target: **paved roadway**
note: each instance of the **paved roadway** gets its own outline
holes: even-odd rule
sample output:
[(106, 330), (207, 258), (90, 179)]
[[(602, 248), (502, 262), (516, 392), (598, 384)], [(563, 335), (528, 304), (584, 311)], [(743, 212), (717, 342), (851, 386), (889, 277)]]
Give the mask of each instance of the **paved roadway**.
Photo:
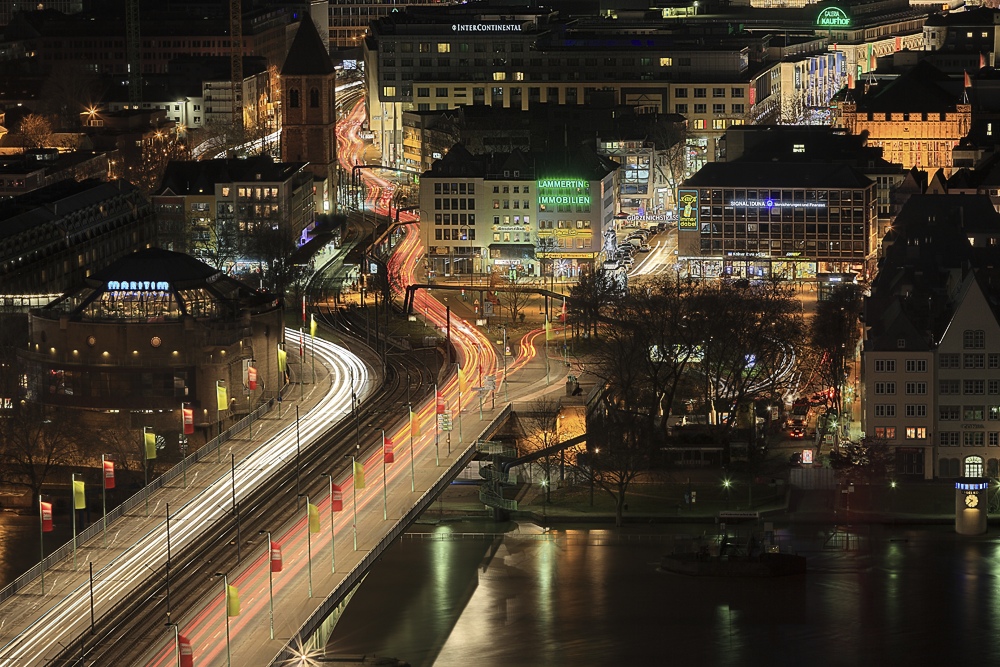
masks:
[[(40, 581), (0, 605), (0, 665), (23, 667), (45, 664), (65, 647), (66, 642), (84, 632), (89, 625), (88, 561), (94, 563), (94, 606), (97, 617), (161, 572), (166, 556), (165, 503), (171, 504), (171, 548), (178, 551), (198, 539), (203, 527), (229, 515), (231, 506), (232, 482), (227, 450), (220, 463), (200, 462), (189, 467), (186, 489), (180, 480), (151, 496), (149, 517), (140, 509), (108, 529), (108, 549), (104, 549), (100, 535), (79, 549), (76, 571), (70, 558), (46, 572), (44, 596), (40, 595)], [(322, 340), (316, 340), (317, 369), (326, 368), (300, 401), (298, 388), (289, 393), (283, 409), (284, 420), (279, 420), (275, 411), (255, 424), (254, 436), (239, 435), (224, 446), (236, 455), (236, 495), (238, 501), (296, 455), (294, 406), (301, 405), (300, 434), (301, 446), (308, 449), (333, 422), (350, 413), (351, 377), (363, 397), (371, 391), (371, 370), (363, 361), (345, 349)], [(299, 333), (286, 331), (292, 361)], [(306, 378), (312, 374), (307, 346)]]

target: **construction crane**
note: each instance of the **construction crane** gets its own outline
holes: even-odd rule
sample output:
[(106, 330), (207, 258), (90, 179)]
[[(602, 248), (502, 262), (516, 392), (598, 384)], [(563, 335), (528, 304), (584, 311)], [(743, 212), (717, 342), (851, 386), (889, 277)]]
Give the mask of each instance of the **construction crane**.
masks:
[(243, 68), (242, 57), (243, 53), (242, 42), (242, 17), (241, 0), (230, 0), (231, 66), (233, 123), (236, 136), (242, 138), (243, 126)]
[(128, 75), (128, 95), (130, 107), (134, 109), (140, 108), (142, 95), (141, 76), (141, 54), (139, 8), (139, 0), (126, 0), (125, 6), (126, 52)]

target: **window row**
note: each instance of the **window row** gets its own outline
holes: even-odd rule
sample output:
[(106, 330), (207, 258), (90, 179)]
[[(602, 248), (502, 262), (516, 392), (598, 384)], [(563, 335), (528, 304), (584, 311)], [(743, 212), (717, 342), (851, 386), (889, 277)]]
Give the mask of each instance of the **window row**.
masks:
[[(881, 359), (874, 361), (874, 368), (875, 372), (896, 372), (896, 360), (892, 359)], [(927, 364), (926, 360), (918, 359), (905, 360), (905, 366), (906, 372), (927, 372)]]
[(974, 447), (987, 445), (990, 446), (1000, 446), (1000, 432), (968, 431), (961, 432), (957, 431), (941, 431), (938, 435), (938, 442), (939, 446), (947, 447), (970, 446)]
[(974, 405), (972, 406), (946, 405), (939, 406), (938, 419), (944, 421), (954, 421), (963, 420), (967, 421), (1000, 420), (1000, 406), (994, 406)]
[[(905, 393), (909, 395), (922, 395), (927, 393), (927, 382), (904, 382)], [(892, 395), (896, 393), (896, 382), (874, 382), (874, 393), (877, 395)]]
[(435, 226), (448, 225), (464, 225), (474, 226), (476, 223), (475, 218), (475, 214), (443, 214), (437, 213), (435, 216)]
[(434, 195), (449, 194), (475, 194), (475, 183), (457, 182), (446, 183), (436, 182), (434, 185)]
[(476, 230), (473, 228), (458, 228), (454, 229), (447, 228), (443, 229), (435, 229), (435, 240), (454, 241), (472, 241), (476, 240)]
[[(513, 206), (511, 206), (511, 200), (505, 199), (502, 202), (502, 209), (509, 209), (511, 208), (516, 209), (531, 209), (529, 200), (513, 200)], [(493, 209), (497, 209), (501, 208), (501, 200), (494, 199), (492, 205)], [(545, 210), (544, 205), (540, 206), (540, 210)]]
[(995, 395), (1000, 393), (1000, 380), (959, 380), (939, 380), (938, 385), (938, 393), (942, 395), (955, 395), (966, 394), (970, 395), (987, 394)]
[(991, 369), (1000, 369), (1000, 354), (996, 353), (965, 353), (961, 354), (955, 353), (942, 353), (938, 355), (938, 367), (941, 369), (982, 369), (986, 368)]
[[(708, 114), (707, 104), (693, 104), (691, 108), (694, 114)], [(745, 104), (730, 104), (730, 113), (735, 114), (744, 114), (746, 110)], [(719, 115), (726, 113), (726, 104), (712, 104), (712, 114)], [(675, 113), (681, 115), (689, 113), (689, 104), (675, 104)]]
[(476, 210), (475, 198), (435, 198), (434, 208), (440, 210)]
[[(693, 98), (707, 98), (708, 88), (702, 87), (696, 87), (691, 90)], [(714, 87), (711, 89), (713, 98), (724, 98), (726, 95), (726, 89), (723, 87)], [(674, 93), (674, 98), (689, 98), (689, 89), (685, 88), (675, 88)], [(729, 89), (732, 98), (743, 98), (745, 93), (745, 89), (733, 87)]]

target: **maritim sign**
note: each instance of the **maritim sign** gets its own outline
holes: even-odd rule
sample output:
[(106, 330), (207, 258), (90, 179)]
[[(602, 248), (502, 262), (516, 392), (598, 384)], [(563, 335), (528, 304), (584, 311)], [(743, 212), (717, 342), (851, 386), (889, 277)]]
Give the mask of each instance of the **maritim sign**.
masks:
[(171, 291), (169, 283), (164, 281), (107, 281), (107, 291)]

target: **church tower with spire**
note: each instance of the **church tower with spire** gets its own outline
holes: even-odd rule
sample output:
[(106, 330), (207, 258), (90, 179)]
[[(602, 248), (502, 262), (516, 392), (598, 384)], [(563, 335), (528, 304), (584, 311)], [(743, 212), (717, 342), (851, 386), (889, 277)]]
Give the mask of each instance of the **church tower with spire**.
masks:
[(311, 18), (305, 13), (281, 70), (281, 161), (286, 162), (307, 162), (316, 180), (317, 212), (333, 212), (336, 208), (337, 148), (336, 139), (335, 66)]

